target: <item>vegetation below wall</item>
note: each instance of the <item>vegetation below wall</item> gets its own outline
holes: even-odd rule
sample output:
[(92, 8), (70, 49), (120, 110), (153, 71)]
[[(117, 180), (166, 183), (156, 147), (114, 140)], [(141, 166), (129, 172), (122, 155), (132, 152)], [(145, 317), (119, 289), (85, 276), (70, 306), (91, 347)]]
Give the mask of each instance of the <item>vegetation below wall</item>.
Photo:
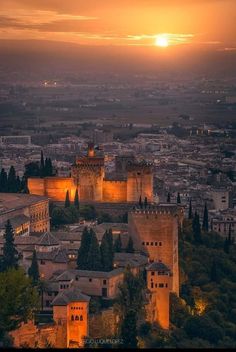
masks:
[(173, 294), (171, 296), (171, 321), (172, 325), (169, 333), (162, 330), (156, 325), (145, 324), (139, 332), (139, 347), (186, 348), (234, 348), (236, 345), (236, 250), (234, 245), (227, 246), (226, 241), (216, 234), (212, 233), (202, 233), (201, 238), (201, 243), (196, 243), (192, 231), (190, 221), (185, 221), (183, 232), (180, 235), (179, 245), (180, 279), (180, 298)]

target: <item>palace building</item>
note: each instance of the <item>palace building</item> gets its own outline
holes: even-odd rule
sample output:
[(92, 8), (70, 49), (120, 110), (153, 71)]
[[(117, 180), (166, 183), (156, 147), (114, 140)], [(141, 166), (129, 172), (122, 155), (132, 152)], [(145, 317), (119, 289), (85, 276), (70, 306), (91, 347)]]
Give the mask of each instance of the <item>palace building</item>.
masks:
[[(105, 160), (104, 156), (96, 155), (95, 149), (93, 144), (89, 144), (87, 155), (77, 157), (75, 163), (71, 168), (71, 177), (58, 177), (28, 178), (28, 187), (30, 194), (46, 196), (55, 201), (64, 201), (66, 196), (67, 191), (69, 191), (70, 198), (73, 199), (77, 188), (78, 189), (80, 201), (89, 202), (119, 203), (132, 202), (137, 202), (141, 195), (142, 199), (147, 198), (148, 202), (153, 202), (153, 175), (152, 164), (143, 161), (139, 162), (134, 158), (127, 158), (122, 161), (123, 170), (116, 170), (116, 173), (111, 177), (105, 174)], [(119, 161), (116, 160), (116, 165), (119, 165)]]

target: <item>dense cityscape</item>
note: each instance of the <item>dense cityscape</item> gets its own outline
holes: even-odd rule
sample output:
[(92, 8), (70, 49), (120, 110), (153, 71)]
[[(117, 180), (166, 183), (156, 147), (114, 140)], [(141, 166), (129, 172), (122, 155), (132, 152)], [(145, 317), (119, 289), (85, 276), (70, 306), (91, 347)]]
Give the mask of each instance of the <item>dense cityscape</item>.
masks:
[[(116, 10), (124, 15), (122, 22), (125, 32), (125, 14), (132, 12), (135, 20), (141, 20), (131, 0), (118, 5), (102, 0), (101, 10), (91, 10), (92, 0), (83, 6), (88, 12), (85, 17), (74, 5), (39, 4), (34, 0), (9, 5), (4, 1), (4, 11), (0, 11), (0, 266), (0, 348), (63, 349), (69, 348), (166, 349), (236, 348), (236, 124), (236, 81), (234, 44), (205, 37), (204, 48), (194, 41), (199, 34), (172, 34), (160, 29), (156, 34), (134, 35), (121, 33), (117, 37), (111, 30), (97, 33), (95, 23), (104, 11), (106, 19)], [(136, 6), (149, 20), (158, 18), (158, 12), (176, 10), (171, 0), (168, 8), (150, 1), (148, 7), (140, 0)], [(193, 11), (196, 23), (200, 22), (203, 2), (176, 0), (183, 11)], [(90, 23), (93, 34), (73, 29), (76, 21)], [(219, 0), (213, 11), (224, 16), (225, 5)], [(204, 2), (209, 12), (215, 5)], [(225, 0), (231, 4), (233, 14), (234, 5), (231, 0)], [(10, 17), (10, 11), (15, 11), (15, 17)], [(58, 38), (58, 33), (64, 33), (65, 37)]]

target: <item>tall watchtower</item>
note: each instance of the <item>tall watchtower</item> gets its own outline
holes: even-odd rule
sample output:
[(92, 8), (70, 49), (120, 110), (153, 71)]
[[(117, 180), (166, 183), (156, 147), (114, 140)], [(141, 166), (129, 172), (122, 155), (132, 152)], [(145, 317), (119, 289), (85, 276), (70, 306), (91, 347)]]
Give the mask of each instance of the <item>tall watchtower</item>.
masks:
[(127, 202), (138, 202), (140, 195), (143, 201), (146, 197), (149, 202), (153, 202), (153, 169), (152, 164), (151, 164), (144, 161), (131, 163), (127, 166)]
[(178, 253), (178, 226), (181, 220), (179, 215), (183, 213), (183, 209), (174, 204), (162, 204), (154, 206), (150, 206), (146, 209), (135, 208), (135, 209), (129, 212), (128, 219), (128, 227), (129, 233), (133, 240), (135, 249), (148, 255), (150, 262), (158, 262), (160, 261), (166, 264), (170, 270), (173, 277), (171, 291), (176, 292), (177, 296), (179, 293), (179, 276)]
[(88, 147), (88, 151), (86, 156), (77, 157), (75, 165), (72, 166), (72, 177), (74, 181), (76, 187), (78, 187), (79, 191), (80, 201), (93, 201), (98, 202), (102, 201), (103, 193), (104, 166), (104, 157), (96, 156), (94, 146), (91, 142)]

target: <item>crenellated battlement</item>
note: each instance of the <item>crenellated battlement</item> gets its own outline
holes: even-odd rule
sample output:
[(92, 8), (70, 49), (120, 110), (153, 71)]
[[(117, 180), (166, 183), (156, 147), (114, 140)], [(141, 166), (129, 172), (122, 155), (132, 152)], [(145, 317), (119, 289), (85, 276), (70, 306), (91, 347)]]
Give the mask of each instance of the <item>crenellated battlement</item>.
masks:
[(183, 212), (183, 208), (175, 204), (171, 204), (167, 203), (169, 204), (155, 204), (147, 205), (147, 207), (146, 208), (138, 206), (134, 206), (133, 209), (130, 210), (130, 214), (131, 213), (139, 215), (149, 215), (147, 214), (154, 215), (170, 215), (172, 216), (179, 215), (179, 213)]

